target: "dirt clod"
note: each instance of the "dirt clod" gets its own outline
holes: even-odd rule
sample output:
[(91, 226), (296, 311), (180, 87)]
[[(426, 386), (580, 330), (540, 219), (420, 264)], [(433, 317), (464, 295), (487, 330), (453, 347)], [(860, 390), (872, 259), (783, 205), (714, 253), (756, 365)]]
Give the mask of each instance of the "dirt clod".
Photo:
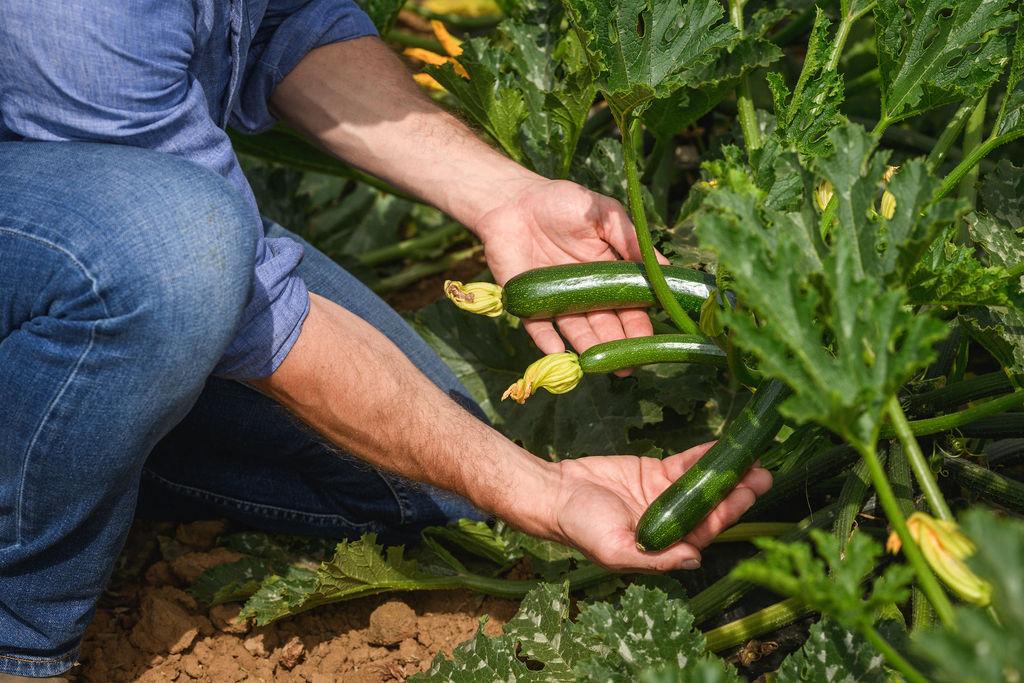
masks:
[(415, 612), (405, 603), (396, 601), (391, 601), (382, 605), (371, 613), (367, 639), (369, 643), (388, 647), (396, 645), (405, 639), (414, 638), (418, 635), (417, 620)]
[(305, 654), (305, 648), (298, 636), (294, 636), (280, 650), (279, 666), (287, 670), (293, 669), (303, 658)]
[(239, 621), (238, 619), (241, 609), (241, 605), (237, 603), (216, 605), (210, 608), (209, 617), (215, 628), (221, 632), (233, 634), (244, 634), (248, 632), (252, 625), (251, 620), (247, 620)]
[(227, 530), (228, 526), (226, 522), (221, 520), (208, 520), (182, 524), (177, 528), (174, 538), (179, 542), (192, 547), (197, 550), (207, 550), (212, 547), (218, 536), (222, 535)]

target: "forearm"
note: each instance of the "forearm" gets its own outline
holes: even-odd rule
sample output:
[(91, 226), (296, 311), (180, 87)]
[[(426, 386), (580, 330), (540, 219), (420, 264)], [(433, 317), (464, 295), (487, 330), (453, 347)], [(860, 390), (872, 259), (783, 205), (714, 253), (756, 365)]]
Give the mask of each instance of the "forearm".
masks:
[(525, 185), (542, 179), (481, 142), (468, 128), (423, 95), (404, 66), (387, 45), (375, 38), (367, 37), (325, 46), (310, 52), (278, 86), (271, 99), (271, 109), (274, 114), (339, 157), (431, 203), (472, 229), (489, 209), (515, 196)]
[(310, 311), (297, 342), (278, 370), (252, 385), (271, 396), (337, 446), (373, 464), (417, 480), (461, 494), (485, 510), (500, 516), (530, 533), (550, 537), (553, 525), (537, 502), (557, 489), (558, 469), (523, 450), (461, 408), (427, 378), (386, 337), (357, 316), (321, 297), (311, 295)]

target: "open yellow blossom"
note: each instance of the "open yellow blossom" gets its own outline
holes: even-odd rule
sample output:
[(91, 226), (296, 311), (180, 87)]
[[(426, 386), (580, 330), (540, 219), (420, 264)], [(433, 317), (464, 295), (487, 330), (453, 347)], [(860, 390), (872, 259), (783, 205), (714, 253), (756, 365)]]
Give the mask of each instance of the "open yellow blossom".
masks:
[(511, 385), (502, 396), (502, 400), (510, 398), (521, 404), (539, 388), (543, 388), (554, 395), (568, 392), (577, 386), (583, 374), (576, 354), (569, 351), (559, 353), (549, 354), (531, 364), (526, 370), (523, 378)]
[[(914, 512), (906, 521), (911, 536), (920, 548), (927, 562), (944, 583), (966, 601), (982, 606), (988, 605), (991, 598), (991, 586), (972, 572), (963, 561), (974, 553), (975, 547), (959, 530), (956, 524), (945, 520), (936, 519), (922, 512)], [(888, 539), (886, 548), (893, 554), (901, 549), (901, 541), (894, 531)]]
[(504, 311), (501, 297), (503, 288), (493, 283), (475, 282), (465, 284), (459, 281), (446, 280), (444, 284), (444, 291), (447, 297), (461, 309), (490, 317), (499, 317)]

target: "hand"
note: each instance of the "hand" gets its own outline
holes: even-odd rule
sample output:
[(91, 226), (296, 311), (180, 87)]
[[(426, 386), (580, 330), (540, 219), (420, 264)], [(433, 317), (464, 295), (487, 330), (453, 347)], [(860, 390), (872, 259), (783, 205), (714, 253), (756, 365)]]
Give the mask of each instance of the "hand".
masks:
[[(590, 191), (574, 183), (541, 179), (526, 184), (510, 201), (484, 214), (474, 227), (483, 242), (488, 263), (498, 284), (503, 284), (514, 275), (532, 268), (569, 263), (622, 259), (640, 261), (641, 257), (633, 226), (623, 208), (616, 200)], [(562, 316), (557, 319), (558, 328), (576, 351), (581, 352), (599, 342), (653, 334), (646, 310), (628, 309)], [(566, 350), (563, 341), (551, 320), (525, 320), (523, 325), (543, 353), (554, 353)], [(659, 255), (662, 264), (668, 261)]]
[(580, 549), (589, 559), (611, 570), (622, 571), (658, 572), (699, 567), (701, 549), (707, 545), (722, 531), (733, 524), (772, 484), (771, 473), (757, 465), (751, 469), (721, 503), (692, 531), (680, 542), (660, 552), (645, 552), (637, 549), (634, 534), (639, 518), (653, 500), (702, 456), (713, 444), (707, 443), (661, 460), (628, 456), (599, 456), (561, 461), (562, 481), (554, 509), (552, 526), (564, 536), (564, 542)]

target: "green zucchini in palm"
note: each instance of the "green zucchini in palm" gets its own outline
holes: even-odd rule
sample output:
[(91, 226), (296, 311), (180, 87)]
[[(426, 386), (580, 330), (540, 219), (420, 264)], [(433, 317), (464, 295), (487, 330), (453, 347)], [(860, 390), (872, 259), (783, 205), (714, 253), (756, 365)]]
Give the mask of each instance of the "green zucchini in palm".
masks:
[[(510, 279), (503, 287), (490, 283), (467, 283), (447, 280), (444, 293), (457, 305), (473, 312), (494, 316), (507, 312), (519, 318), (548, 318), (561, 315), (600, 310), (650, 307), (658, 302), (642, 263), (627, 261), (604, 261), (553, 266), (528, 270)], [(714, 276), (697, 270), (667, 265), (661, 267), (670, 288), (683, 309), (696, 314), (706, 299), (716, 291)]]
[(655, 551), (666, 548), (686, 536), (729, 493), (773, 440), (784, 423), (778, 407), (790, 394), (788, 387), (779, 380), (769, 379), (761, 383), (740, 414), (730, 424), (721, 438), (688, 470), (651, 503), (640, 519), (636, 531), (637, 546), (642, 550)]
[(521, 379), (508, 388), (502, 398), (511, 398), (521, 404), (540, 387), (552, 393), (561, 394), (575, 388), (584, 374), (603, 374), (626, 368), (663, 362), (707, 364), (725, 368), (727, 360), (726, 354), (709, 338), (697, 335), (663, 334), (644, 337), (616, 340), (595, 345), (578, 355), (570, 351), (546, 355), (529, 366)]

